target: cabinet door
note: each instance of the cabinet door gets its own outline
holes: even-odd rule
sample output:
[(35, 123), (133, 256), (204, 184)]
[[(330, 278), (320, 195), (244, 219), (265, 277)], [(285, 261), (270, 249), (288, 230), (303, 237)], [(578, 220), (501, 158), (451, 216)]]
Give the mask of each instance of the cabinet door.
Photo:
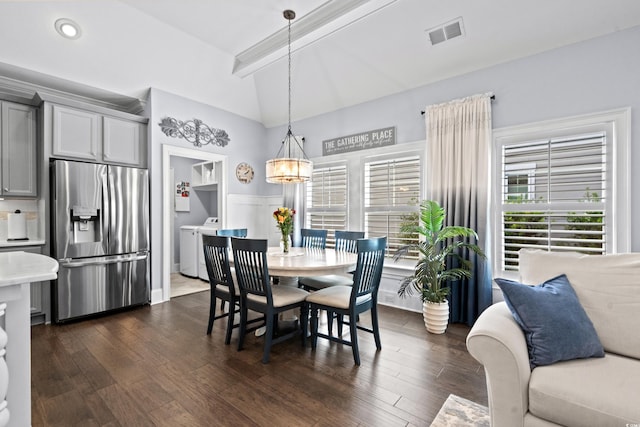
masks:
[(25, 105), (3, 102), (1, 115), (2, 127), (1, 133), (2, 147), (2, 195), (7, 196), (33, 197), (37, 196), (37, 166), (36, 143), (36, 112), (34, 108)]
[(52, 151), (53, 155), (65, 158), (75, 158), (79, 159), (97, 161), (101, 160), (100, 146), (101, 148), (99, 137), (100, 115), (92, 112), (78, 110), (71, 108), (57, 105), (53, 105), (53, 120)]
[(144, 156), (146, 152), (144, 151), (146, 134), (144, 127), (141, 123), (110, 117), (103, 117), (103, 157), (105, 162), (144, 167)]

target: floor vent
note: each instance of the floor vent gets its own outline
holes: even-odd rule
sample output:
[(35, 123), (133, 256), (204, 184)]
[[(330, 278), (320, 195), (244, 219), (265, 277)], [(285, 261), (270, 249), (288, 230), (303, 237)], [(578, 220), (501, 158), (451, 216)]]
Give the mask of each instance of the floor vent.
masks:
[(436, 45), (451, 39), (464, 35), (463, 27), (462, 22), (462, 18), (457, 18), (455, 20), (439, 26), (426, 31), (429, 37), (429, 39), (432, 45)]

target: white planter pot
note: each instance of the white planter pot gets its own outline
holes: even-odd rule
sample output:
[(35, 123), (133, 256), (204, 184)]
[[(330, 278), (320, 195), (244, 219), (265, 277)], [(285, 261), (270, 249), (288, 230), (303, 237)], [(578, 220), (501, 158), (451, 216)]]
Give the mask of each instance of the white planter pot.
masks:
[(441, 303), (423, 302), (423, 316), (425, 325), (428, 332), (436, 334), (443, 334), (446, 330), (449, 319), (449, 305), (448, 301)]

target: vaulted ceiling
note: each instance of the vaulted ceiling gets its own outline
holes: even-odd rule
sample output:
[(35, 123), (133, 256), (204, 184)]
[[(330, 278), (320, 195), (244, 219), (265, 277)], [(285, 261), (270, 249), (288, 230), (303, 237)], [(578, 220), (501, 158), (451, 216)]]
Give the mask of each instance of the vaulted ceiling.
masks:
[[(636, 0), (540, 0), (533, 2), (506, 0), (167, 0), (93, 0), (84, 1), (0, 1), (0, 75), (51, 84), (53, 75), (60, 88), (77, 83), (136, 98), (146, 98), (148, 87), (155, 87), (259, 121), (269, 128), (287, 122), (287, 100), (286, 21), (281, 14), (284, 9), (293, 9), (298, 14), (292, 25), (292, 120), (314, 116), (554, 48), (640, 25), (640, 3)], [(426, 31), (462, 18), (462, 35), (432, 47)], [(68, 18), (78, 23), (83, 31), (77, 40), (65, 40), (55, 32), (54, 23), (58, 18)]]

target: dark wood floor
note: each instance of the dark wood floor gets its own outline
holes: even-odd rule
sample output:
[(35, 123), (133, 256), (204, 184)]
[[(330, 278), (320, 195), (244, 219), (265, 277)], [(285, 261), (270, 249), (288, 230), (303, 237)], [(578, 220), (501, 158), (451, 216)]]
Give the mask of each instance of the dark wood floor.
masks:
[[(209, 293), (203, 292), (176, 298), (167, 303), (144, 307), (108, 316), (66, 325), (42, 325), (32, 327), (32, 426), (274, 426), (428, 426), (450, 392), (487, 406), (484, 371), (467, 352), (464, 341), (469, 327), (451, 324), (445, 336), (426, 333), (420, 314), (380, 306), (382, 351), (376, 352), (372, 335), (360, 332), (362, 366), (354, 366), (350, 347), (320, 340), (315, 353), (308, 347), (303, 349), (297, 339), (274, 346), (269, 365), (261, 364), (262, 339), (251, 336), (242, 352), (236, 352), (236, 331), (229, 346), (224, 345), (224, 322), (216, 322), (212, 336), (205, 335)], [(360, 320), (368, 324), (368, 316)]]

